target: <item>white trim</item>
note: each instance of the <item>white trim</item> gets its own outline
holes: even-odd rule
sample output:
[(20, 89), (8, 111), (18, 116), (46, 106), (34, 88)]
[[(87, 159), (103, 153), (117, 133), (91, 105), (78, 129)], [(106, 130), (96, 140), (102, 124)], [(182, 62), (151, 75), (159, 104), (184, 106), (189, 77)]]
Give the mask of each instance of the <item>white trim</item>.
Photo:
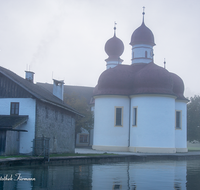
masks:
[(188, 152), (188, 148), (176, 148), (176, 152)]
[(131, 95), (130, 97), (132, 98), (137, 97), (168, 97), (176, 99), (177, 97), (173, 95), (161, 94), (139, 94), (135, 95)]
[(93, 144), (92, 149), (102, 151), (119, 152), (127, 152), (144, 153), (168, 153), (166, 154), (170, 153), (172, 154), (178, 152), (188, 152), (188, 149), (186, 148), (170, 148), (154, 147), (130, 147), (126, 146), (128, 147), (120, 146), (106, 146), (94, 145)]
[(169, 148), (153, 147), (129, 147), (129, 151), (131, 152), (135, 152), (148, 153), (176, 153), (176, 148)]
[(93, 96), (94, 99), (99, 98), (128, 98), (126, 99), (130, 98), (126, 95), (96, 95), (98, 96)]

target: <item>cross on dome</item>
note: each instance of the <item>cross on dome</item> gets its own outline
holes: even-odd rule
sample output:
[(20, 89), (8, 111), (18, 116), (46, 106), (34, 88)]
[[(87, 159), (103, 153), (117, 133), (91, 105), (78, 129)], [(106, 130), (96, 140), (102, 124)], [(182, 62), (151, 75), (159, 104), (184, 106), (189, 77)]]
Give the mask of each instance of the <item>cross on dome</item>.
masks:
[(145, 11), (145, 7), (143, 7), (143, 14), (142, 12), (143, 16), (143, 22), (144, 24), (144, 19)]
[(117, 23), (115, 21), (114, 23), (114, 37), (116, 34), (116, 27)]

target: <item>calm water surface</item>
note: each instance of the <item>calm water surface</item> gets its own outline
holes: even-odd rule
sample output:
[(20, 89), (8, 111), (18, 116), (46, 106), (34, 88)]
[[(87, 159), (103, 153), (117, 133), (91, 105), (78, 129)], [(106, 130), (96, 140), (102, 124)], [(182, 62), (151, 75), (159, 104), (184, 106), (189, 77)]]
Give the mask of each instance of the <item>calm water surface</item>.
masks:
[(178, 161), (174, 160), (162, 161), (154, 160), (156, 161), (138, 161), (97, 164), (66, 165), (50, 166), (15, 167), (0, 170), (0, 189), (5, 190), (35, 190), (39, 189), (44, 190), (96, 190), (144, 190), (148, 189), (153, 190), (200, 190), (200, 160), (196, 160)]

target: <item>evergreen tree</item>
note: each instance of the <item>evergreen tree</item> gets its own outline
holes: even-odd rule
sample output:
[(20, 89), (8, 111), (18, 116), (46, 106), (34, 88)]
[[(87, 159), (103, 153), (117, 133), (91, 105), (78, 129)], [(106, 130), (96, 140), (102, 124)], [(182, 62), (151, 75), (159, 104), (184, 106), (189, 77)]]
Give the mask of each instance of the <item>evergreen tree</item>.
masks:
[(93, 117), (93, 113), (85, 98), (80, 96), (80, 95), (73, 93), (71, 94), (65, 94), (64, 97), (64, 102), (75, 109), (85, 117), (83, 117), (77, 116), (75, 126), (75, 134), (79, 133), (81, 132), (81, 128), (86, 129), (88, 131), (93, 128), (93, 122), (94, 124)]
[(200, 141), (200, 96), (195, 95), (195, 96), (190, 98), (190, 102), (187, 105), (187, 137), (188, 141), (196, 140)]

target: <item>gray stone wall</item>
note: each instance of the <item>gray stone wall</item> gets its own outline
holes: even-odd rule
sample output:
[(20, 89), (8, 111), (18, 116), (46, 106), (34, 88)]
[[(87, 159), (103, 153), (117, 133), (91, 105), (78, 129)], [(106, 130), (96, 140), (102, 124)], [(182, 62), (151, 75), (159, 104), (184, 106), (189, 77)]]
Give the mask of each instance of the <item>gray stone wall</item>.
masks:
[(75, 115), (72, 113), (58, 107), (39, 101), (37, 101), (36, 114), (36, 126), (35, 137), (45, 137), (50, 138), (50, 153), (74, 153), (75, 151), (75, 118), (74, 120)]

